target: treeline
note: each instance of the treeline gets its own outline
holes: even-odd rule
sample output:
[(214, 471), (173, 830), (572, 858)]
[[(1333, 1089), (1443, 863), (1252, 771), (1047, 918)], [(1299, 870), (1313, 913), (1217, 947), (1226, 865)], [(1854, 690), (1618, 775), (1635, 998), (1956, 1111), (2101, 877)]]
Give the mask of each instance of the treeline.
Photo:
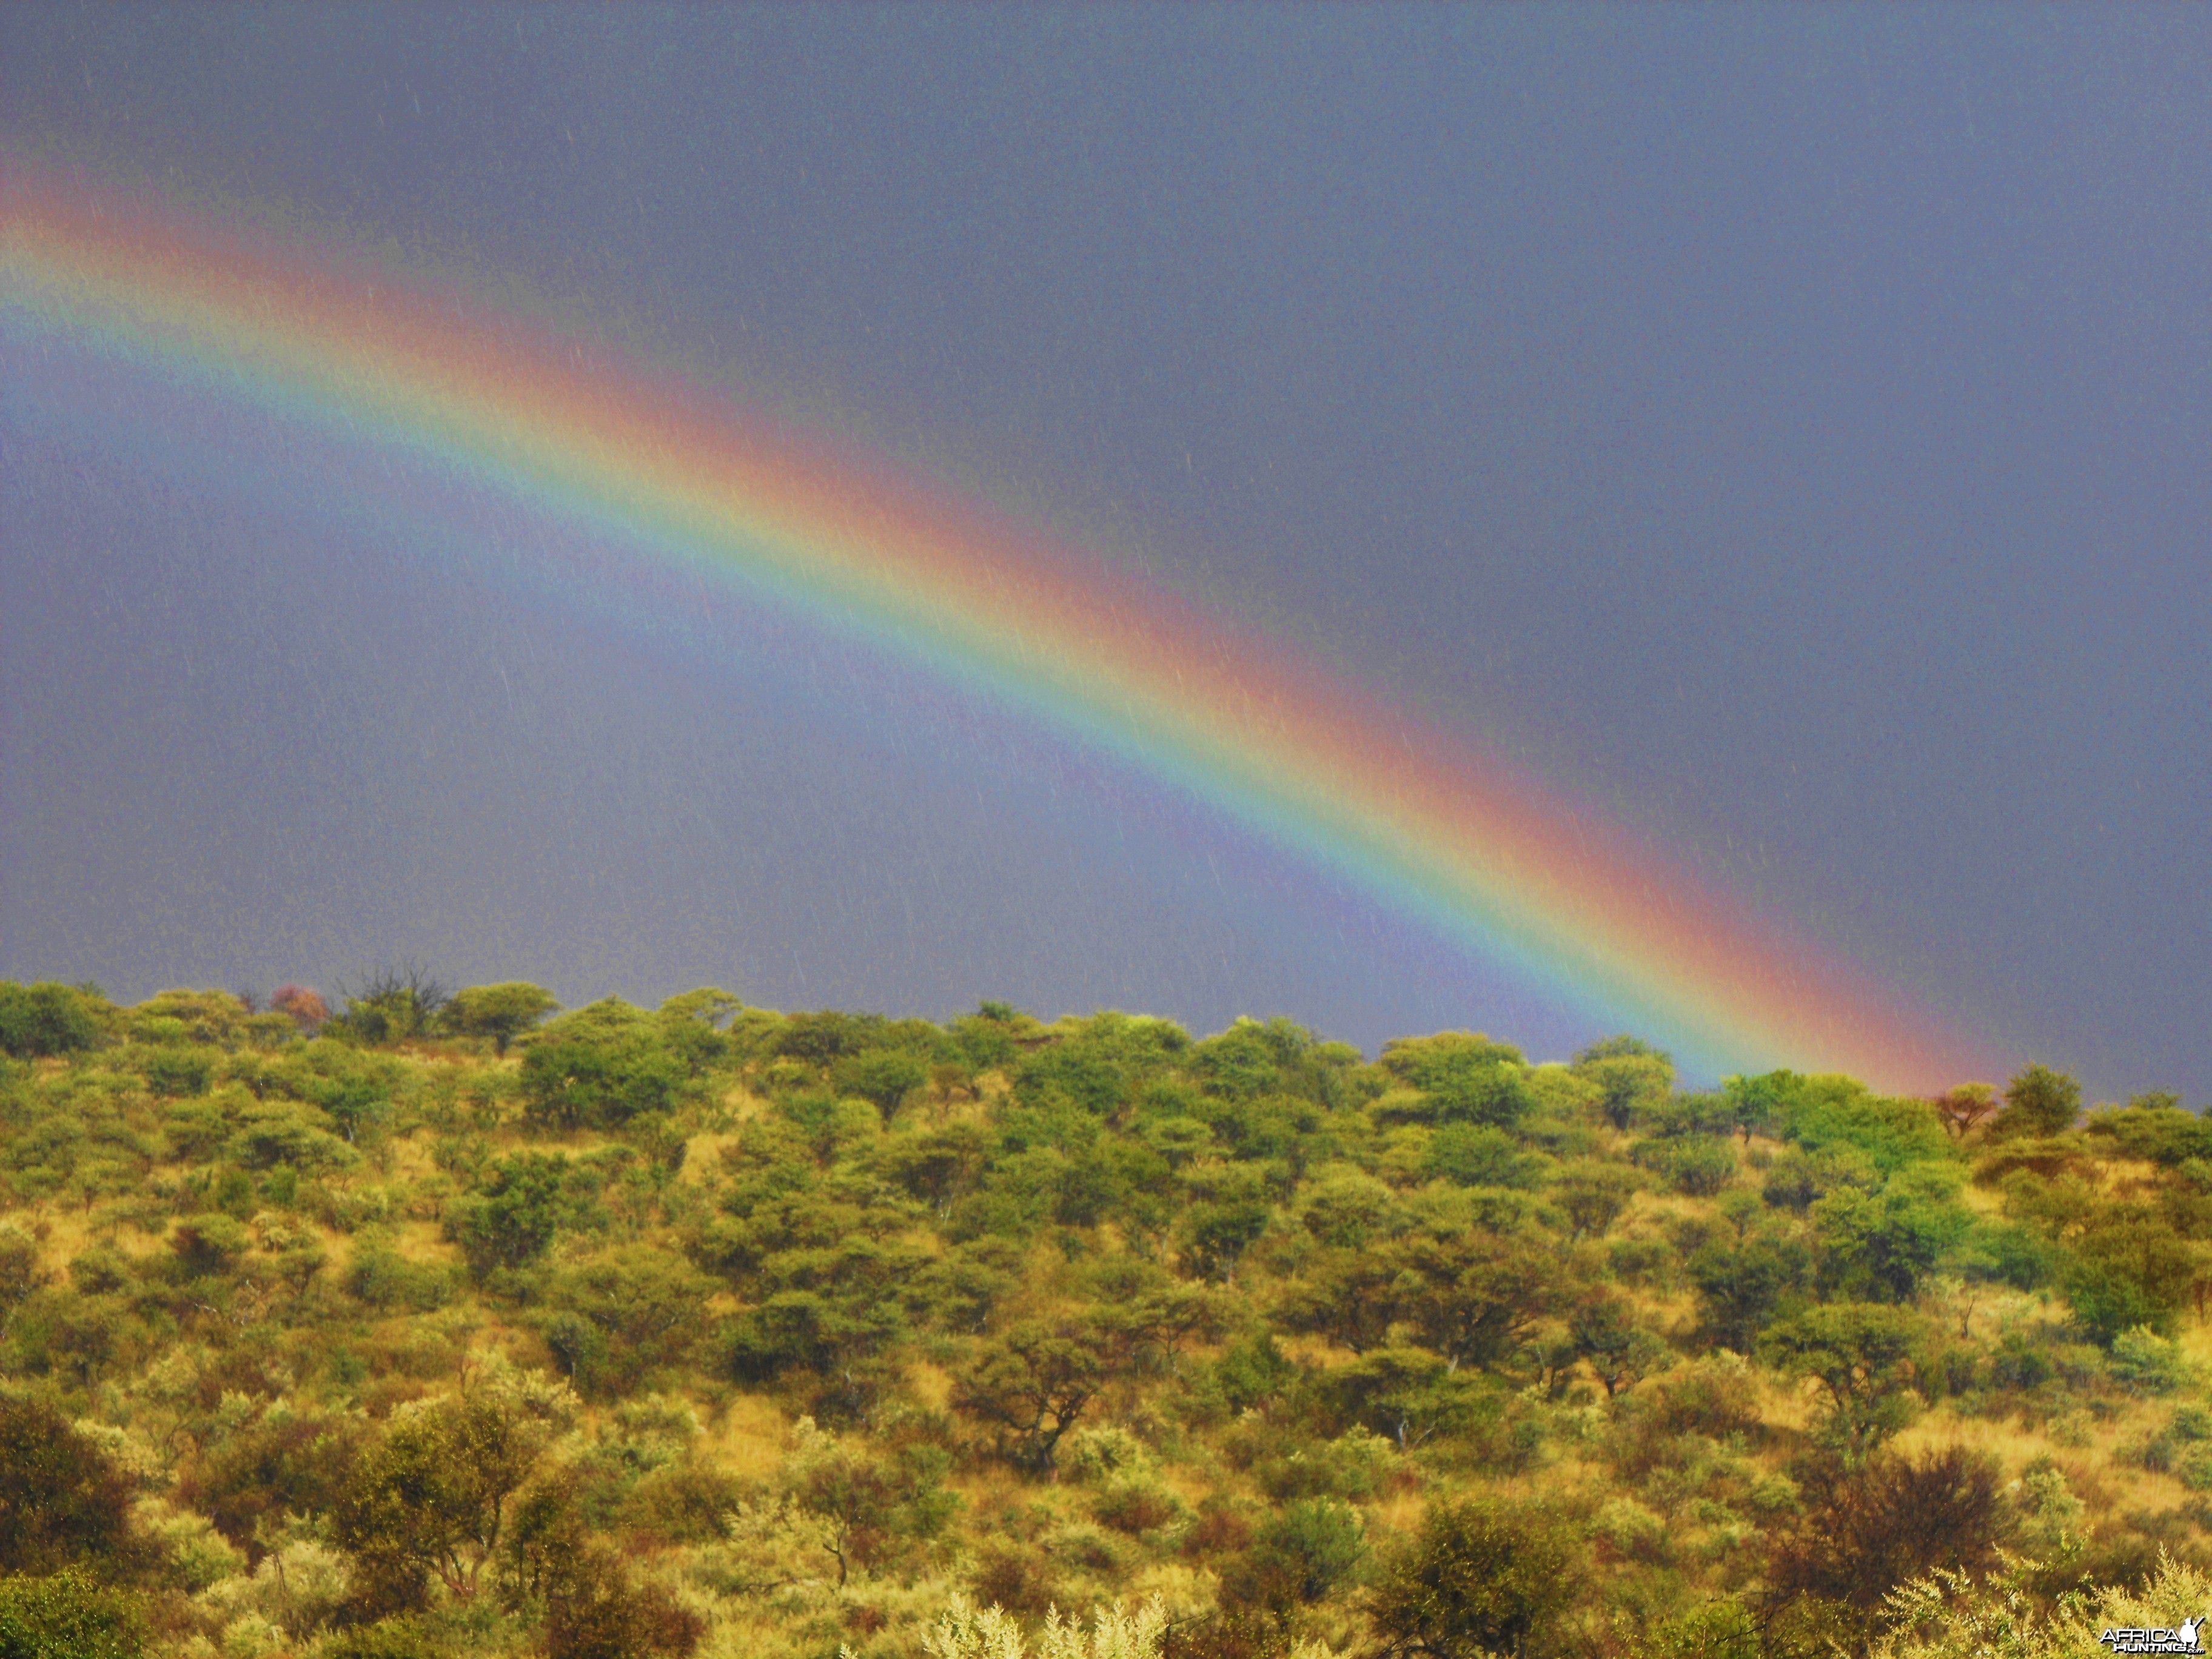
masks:
[(1184, 1656), (1548, 1653), (1772, 1659), (1951, 1642), (1978, 1596), (2027, 1621), (2064, 1617), (2070, 1595), (2203, 1565), (2212, 1502), (2203, 1314), (2212, 1285), (2212, 1134), (2170, 1095), (2085, 1111), (2073, 1080), (2044, 1067), (1926, 1101), (1786, 1072), (1683, 1090), (1666, 1055), (1624, 1036), (1553, 1066), (1470, 1032), (1394, 1042), (1375, 1060), (1281, 1020), (1196, 1038), (1170, 1022), (1109, 1012), (1047, 1024), (999, 1003), (951, 1022), (758, 1009), (708, 988), (647, 1011), (612, 1000), (564, 1013), (535, 985), (446, 988), (404, 968), (337, 996), (174, 992), (125, 1008), (86, 987), (0, 986), (0, 1653), (381, 1656), (981, 1653), (1060, 1609), (1142, 1602), (1151, 1650)]

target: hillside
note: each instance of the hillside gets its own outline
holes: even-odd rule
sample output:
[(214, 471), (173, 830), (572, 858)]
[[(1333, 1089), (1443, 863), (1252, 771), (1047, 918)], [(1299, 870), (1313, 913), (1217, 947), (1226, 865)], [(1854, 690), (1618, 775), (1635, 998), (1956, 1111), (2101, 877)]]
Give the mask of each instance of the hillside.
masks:
[(2029, 1616), (2077, 1589), (2212, 1562), (2211, 1134), (2169, 1097), (2082, 1113), (2071, 1080), (2042, 1069), (1934, 1102), (1880, 1097), (1846, 1079), (1775, 1074), (1684, 1092), (1665, 1057), (1622, 1037), (1556, 1066), (1467, 1032), (1401, 1040), (1373, 1061), (1281, 1020), (1195, 1039), (1169, 1022), (1108, 1012), (1046, 1024), (998, 1004), (950, 1023), (759, 1010), (709, 989), (648, 1012), (611, 1000), (562, 1014), (528, 985), (444, 994), (419, 975), (386, 975), (337, 1016), (290, 987), (264, 1012), (224, 992), (173, 992), (124, 1008), (87, 988), (0, 988), (0, 1651), (390, 1659), (415, 1655), (915, 1656), (961, 1651), (958, 1608), (997, 1607), (1035, 1635), (1051, 1610), (1156, 1601), (1170, 1655), (1548, 1654), (1783, 1659), (1900, 1640), (1891, 1591), (1936, 1571), (2001, 1571)]

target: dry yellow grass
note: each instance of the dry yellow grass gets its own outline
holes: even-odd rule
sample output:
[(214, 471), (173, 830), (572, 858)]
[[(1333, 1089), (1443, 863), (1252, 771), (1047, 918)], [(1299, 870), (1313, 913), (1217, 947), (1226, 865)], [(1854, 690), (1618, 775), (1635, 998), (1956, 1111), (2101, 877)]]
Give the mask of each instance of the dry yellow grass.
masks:
[(906, 1372), (908, 1384), (917, 1400), (929, 1409), (942, 1411), (949, 1408), (953, 1378), (951, 1372), (943, 1367), (927, 1361), (918, 1360), (908, 1365)]
[(792, 1421), (772, 1400), (758, 1395), (738, 1395), (730, 1399), (702, 1437), (699, 1449), (725, 1472), (740, 1478), (765, 1479), (775, 1474), (788, 1449)]

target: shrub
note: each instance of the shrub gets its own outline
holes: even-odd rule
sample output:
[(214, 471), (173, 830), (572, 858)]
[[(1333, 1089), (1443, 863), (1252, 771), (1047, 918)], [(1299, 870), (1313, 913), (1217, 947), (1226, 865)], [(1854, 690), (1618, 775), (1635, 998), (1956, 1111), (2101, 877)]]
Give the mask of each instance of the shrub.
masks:
[(1431, 1654), (1437, 1659), (1477, 1659), (1499, 1652), (1516, 1652), (1553, 1618), (1574, 1593), (1570, 1571), (1575, 1552), (1565, 1528), (1540, 1513), (1478, 1500), (1432, 1507), (1417, 1537), (1390, 1562), (1372, 1595), (1371, 1612), (1378, 1632), (1402, 1650)]
[(1291, 1502), (1256, 1528), (1244, 1571), (1235, 1576), (1230, 1587), (1234, 1600), (1271, 1606), (1318, 1602), (1358, 1578), (1370, 1553), (1360, 1513), (1338, 1498), (1316, 1498)]
[(1996, 1534), (2002, 1513), (1999, 1470), (1992, 1461), (1955, 1446), (1926, 1452), (1917, 1461), (1893, 1455), (1879, 1457), (1855, 1472), (1828, 1465), (1812, 1489), (1812, 1500), (1800, 1525), (1778, 1540), (1770, 1557), (1769, 1574), (1777, 1589), (1873, 1611), (1896, 1587), (1932, 1571), (1981, 1571), (1994, 1561)]
[(442, 1306), (450, 1300), (454, 1290), (454, 1272), (442, 1264), (410, 1262), (386, 1243), (368, 1243), (356, 1251), (343, 1281), (347, 1291), (368, 1305), (381, 1310), (404, 1308), (426, 1312)]
[(2127, 1383), (2147, 1393), (2170, 1394), (2194, 1381), (2195, 1370), (2177, 1343), (2165, 1339), (2146, 1326), (2136, 1326), (2121, 1333), (2113, 1341), (2111, 1359), (2113, 1374)]
[(127, 1518), (131, 1487), (122, 1470), (51, 1407), (36, 1401), (0, 1399), (0, 1571), (19, 1575), (52, 1573), (70, 1566), (113, 1565), (131, 1554)]
[(1541, 1187), (1553, 1161), (1526, 1150), (1510, 1135), (1492, 1125), (1452, 1122), (1440, 1126), (1431, 1139), (1424, 1166), (1425, 1173), (1466, 1186), (1494, 1186), (1528, 1189)]
[(421, 1621), (409, 1618), (397, 1618), (347, 1629), (326, 1638), (316, 1650), (319, 1659), (443, 1659), (450, 1650), (428, 1632)]
[(12, 1576), (0, 1581), (0, 1659), (137, 1659), (144, 1649), (144, 1620), (137, 1597), (100, 1585), (82, 1572), (70, 1568), (46, 1577)]
[(243, 1224), (227, 1214), (213, 1212), (191, 1216), (178, 1223), (168, 1242), (184, 1271), (192, 1277), (212, 1277), (228, 1272), (252, 1246), (252, 1235)]
[(2058, 1134), (2072, 1127), (2081, 1113), (2081, 1087), (2075, 1079), (2039, 1064), (2032, 1064), (2011, 1079), (2005, 1091), (2005, 1105), (1990, 1127), (1992, 1139), (2008, 1139), (2015, 1136), (2040, 1137)]
[(14, 981), (0, 981), (0, 1051), (17, 1059), (44, 1057), (91, 1049), (100, 1040), (100, 1028), (92, 996), (74, 988), (46, 981), (26, 986)]
[(204, 1052), (179, 1046), (154, 1048), (144, 1054), (140, 1064), (150, 1091), (157, 1097), (173, 1098), (197, 1096), (207, 1092), (213, 1073), (213, 1059)]
[(1711, 1197), (1719, 1193), (1734, 1180), (1737, 1168), (1736, 1151), (1727, 1139), (1702, 1135), (1684, 1135), (1641, 1142), (1633, 1151), (1638, 1164), (1660, 1176), (1678, 1192), (1693, 1197)]
[(616, 1037), (556, 1035), (556, 1026), (531, 1046), (522, 1062), (521, 1085), (528, 1115), (542, 1126), (560, 1130), (617, 1126), (642, 1114), (667, 1112), (689, 1075), (688, 1069), (653, 1030), (637, 1029)]
[(556, 1010), (559, 1005), (549, 992), (532, 983), (516, 981), (465, 988), (456, 994), (440, 1012), (440, 1027), (464, 1035), (490, 1038), (496, 1054), (504, 1055), (510, 1042)]

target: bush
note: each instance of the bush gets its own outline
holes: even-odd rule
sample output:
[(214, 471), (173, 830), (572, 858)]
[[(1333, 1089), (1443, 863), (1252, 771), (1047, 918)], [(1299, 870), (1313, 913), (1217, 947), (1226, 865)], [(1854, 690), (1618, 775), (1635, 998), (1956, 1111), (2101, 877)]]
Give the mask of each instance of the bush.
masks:
[(1531, 1190), (1542, 1185), (1553, 1164), (1548, 1158), (1527, 1151), (1510, 1135), (1490, 1124), (1451, 1123), (1440, 1125), (1430, 1140), (1424, 1172), (1465, 1186), (1493, 1186)]
[(1233, 1600), (1269, 1606), (1319, 1602), (1359, 1577), (1370, 1552), (1359, 1512), (1338, 1498), (1316, 1498), (1292, 1502), (1256, 1528), (1245, 1569), (1232, 1577), (1230, 1587)]
[(1855, 1473), (1830, 1465), (1812, 1488), (1812, 1500), (1800, 1526), (1778, 1540), (1769, 1560), (1770, 1577), (1778, 1589), (1821, 1598), (1872, 1613), (1897, 1586), (1936, 1570), (1978, 1572), (1992, 1563), (2002, 1509), (1998, 1468), (1985, 1456), (1953, 1447), (1929, 1451), (1916, 1461), (1893, 1455), (1878, 1457)]
[(403, 1618), (390, 1619), (340, 1632), (327, 1638), (316, 1650), (319, 1659), (443, 1659), (450, 1649), (433, 1637), (418, 1620)]
[(145, 1640), (144, 1621), (137, 1597), (100, 1585), (72, 1568), (46, 1577), (12, 1576), (0, 1581), (0, 1659), (138, 1659)]
[(252, 1246), (252, 1236), (244, 1225), (227, 1214), (213, 1212), (191, 1217), (178, 1223), (168, 1242), (184, 1271), (191, 1277), (212, 1277), (228, 1272)]
[(359, 1300), (382, 1311), (402, 1308), (428, 1312), (445, 1305), (455, 1292), (454, 1271), (441, 1264), (410, 1262), (387, 1245), (374, 1243), (358, 1249), (346, 1272), (343, 1287)]
[(1418, 1535), (1389, 1565), (1373, 1594), (1371, 1610), (1377, 1631), (1393, 1644), (1441, 1659), (1481, 1659), (1492, 1654), (1517, 1652), (1557, 1614), (1575, 1592), (1570, 1571), (1576, 1551), (1559, 1524), (1539, 1512), (1476, 1499), (1431, 1508)]
[(2123, 1332), (2113, 1340), (2111, 1360), (2113, 1374), (2125, 1382), (2145, 1392), (2161, 1395), (2172, 1393), (2194, 1381), (2195, 1370), (2176, 1342), (2166, 1340), (2143, 1325)]
[(45, 1574), (98, 1564), (113, 1567), (131, 1554), (127, 1523), (130, 1486), (125, 1474), (100, 1449), (50, 1407), (38, 1401), (0, 1399), (0, 1571), (14, 1574)]
[(70, 987), (46, 981), (26, 986), (14, 981), (0, 981), (0, 1051), (17, 1059), (46, 1057), (91, 1049), (100, 1040), (100, 1028), (91, 995)]
[(1711, 1197), (1719, 1193), (1735, 1179), (1738, 1159), (1734, 1147), (1727, 1139), (1701, 1135), (1686, 1135), (1644, 1141), (1633, 1150), (1637, 1164), (1656, 1173), (1678, 1192), (1692, 1197)]

